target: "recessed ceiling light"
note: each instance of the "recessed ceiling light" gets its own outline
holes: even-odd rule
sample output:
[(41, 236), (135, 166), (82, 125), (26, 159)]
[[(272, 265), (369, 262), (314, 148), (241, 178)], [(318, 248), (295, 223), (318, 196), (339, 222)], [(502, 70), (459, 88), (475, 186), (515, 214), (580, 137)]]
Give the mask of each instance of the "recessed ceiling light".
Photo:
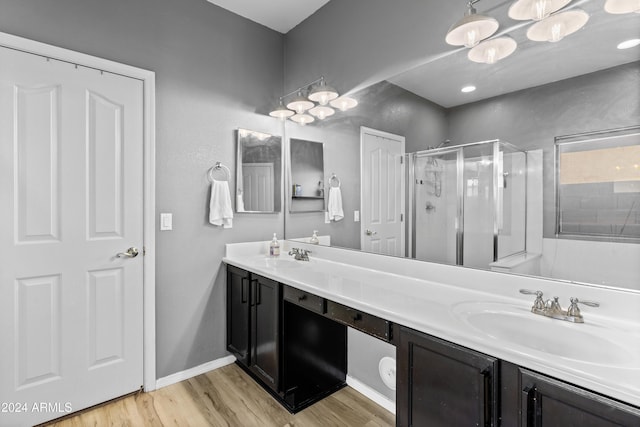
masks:
[(617, 46), (618, 49), (628, 49), (640, 45), (640, 39), (632, 39), (621, 42)]
[(461, 90), (461, 92), (466, 93), (472, 92), (476, 90), (476, 87), (472, 85), (470, 85), (463, 87)]

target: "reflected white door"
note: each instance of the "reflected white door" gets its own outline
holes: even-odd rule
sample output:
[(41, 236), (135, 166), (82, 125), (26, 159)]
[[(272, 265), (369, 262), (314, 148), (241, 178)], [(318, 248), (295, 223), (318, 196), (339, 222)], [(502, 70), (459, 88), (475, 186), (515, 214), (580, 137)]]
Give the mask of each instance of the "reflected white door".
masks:
[[(24, 404), (19, 410), (0, 413), (0, 425), (29, 425), (58, 417), (137, 390), (143, 383), (143, 327), (142, 322), (143, 258), (143, 87), (141, 81), (0, 47), (0, 326), (0, 401)], [(131, 247), (139, 248), (138, 257), (116, 256)]]
[(273, 163), (242, 163), (244, 209), (247, 211), (274, 212), (274, 170)]
[(404, 257), (405, 251), (404, 204), (405, 197), (404, 170), (403, 158), (405, 151), (405, 137), (362, 127), (361, 132), (361, 231), (361, 247), (364, 251)]

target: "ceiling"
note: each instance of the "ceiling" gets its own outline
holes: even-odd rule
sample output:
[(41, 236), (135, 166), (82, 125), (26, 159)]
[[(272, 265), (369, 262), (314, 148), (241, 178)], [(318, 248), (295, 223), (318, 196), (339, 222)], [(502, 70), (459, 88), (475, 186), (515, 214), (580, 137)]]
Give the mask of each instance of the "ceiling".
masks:
[[(478, 13), (492, 16), (500, 22), (500, 28), (497, 34), (509, 34), (518, 44), (517, 50), (510, 56), (492, 65), (471, 62), (467, 57), (468, 49), (451, 47), (440, 55), (426, 60), (424, 64), (386, 80), (446, 108), (452, 107), (601, 70), (627, 63), (640, 60), (640, 46), (624, 50), (616, 49), (617, 44), (627, 39), (640, 38), (640, 19), (637, 14), (613, 15), (603, 11), (604, 0), (580, 0), (571, 2), (564, 10), (578, 8), (587, 12), (590, 16), (586, 26), (556, 43), (529, 41), (525, 34), (531, 22), (515, 21), (509, 18), (507, 12), (512, 0), (484, 0), (476, 5)], [(472, 84), (478, 89), (470, 93), (461, 93), (460, 88)], [(465, 9), (461, 6), (460, 17)]]
[[(516, 21), (508, 17), (507, 12), (513, 0), (483, 0), (475, 5), (479, 14), (489, 15), (499, 21), (500, 27), (495, 36), (509, 35), (519, 44), (515, 53), (493, 65), (474, 63), (467, 59), (467, 48), (446, 47), (441, 53), (426, 58), (422, 64), (386, 80), (444, 107), (448, 108), (613, 67), (619, 65), (640, 60), (640, 46), (625, 50), (615, 49), (619, 42), (633, 38), (640, 38), (640, 20), (637, 14), (614, 15), (606, 13), (603, 8), (604, 0), (574, 0), (562, 10), (581, 9), (587, 12), (590, 17), (584, 28), (556, 43), (534, 42), (527, 39), (526, 32), (532, 22)], [(328, 0), (207, 0), (212, 3), (282, 33), (286, 33), (326, 4)], [(472, 84), (478, 89), (470, 93), (461, 93), (460, 88)], [(462, 0), (459, 13), (461, 18), (466, 9)], [(445, 34), (433, 36), (442, 38), (444, 44)]]
[(228, 10), (236, 14), (263, 25), (279, 32), (285, 34), (307, 18), (330, 0), (208, 0), (209, 2)]

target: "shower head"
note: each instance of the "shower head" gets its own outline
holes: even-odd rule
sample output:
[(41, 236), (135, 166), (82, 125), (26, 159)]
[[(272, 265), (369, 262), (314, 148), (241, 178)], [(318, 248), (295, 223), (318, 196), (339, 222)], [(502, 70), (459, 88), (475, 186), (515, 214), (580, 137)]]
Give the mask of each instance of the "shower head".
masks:
[(447, 139), (443, 141), (436, 146), (434, 147), (428, 147), (428, 149), (437, 149), (443, 147), (445, 145), (449, 144), (451, 141), (448, 139)]
[(451, 141), (448, 139), (446, 139), (443, 141), (437, 146), (434, 148), (439, 148), (450, 143)]

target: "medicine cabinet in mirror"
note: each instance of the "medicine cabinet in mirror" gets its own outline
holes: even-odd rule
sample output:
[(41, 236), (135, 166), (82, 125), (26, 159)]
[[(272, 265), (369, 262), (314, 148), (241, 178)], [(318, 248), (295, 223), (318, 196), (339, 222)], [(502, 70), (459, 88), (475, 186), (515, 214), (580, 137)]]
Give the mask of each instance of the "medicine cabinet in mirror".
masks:
[(324, 167), (324, 143), (291, 138), (290, 141), (290, 171), (291, 177), (290, 181), (291, 185), (290, 192), (290, 212), (320, 212), (325, 210)]
[(282, 137), (244, 129), (237, 129), (237, 144), (236, 211), (242, 213), (268, 213), (281, 212), (282, 170)]

